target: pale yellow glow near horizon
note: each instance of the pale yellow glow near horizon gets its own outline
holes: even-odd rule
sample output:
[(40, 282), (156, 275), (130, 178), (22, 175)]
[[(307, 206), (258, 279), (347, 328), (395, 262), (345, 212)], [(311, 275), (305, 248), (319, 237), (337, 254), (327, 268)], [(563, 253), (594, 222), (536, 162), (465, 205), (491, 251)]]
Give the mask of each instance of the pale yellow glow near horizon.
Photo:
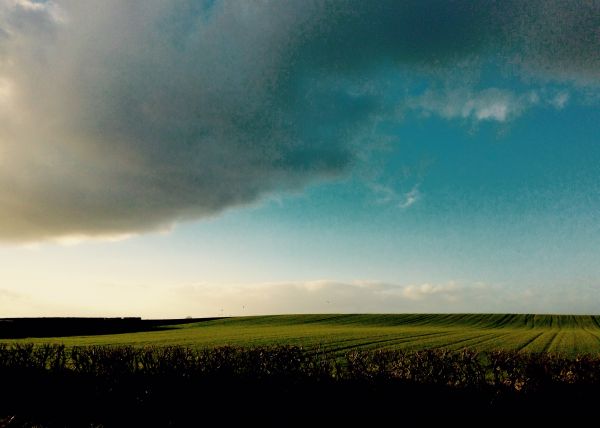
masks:
[[(318, 278), (313, 271), (300, 275), (284, 271), (279, 274), (275, 268), (267, 273), (240, 258), (218, 259), (213, 247), (194, 254), (171, 253), (168, 248), (153, 251), (150, 246), (135, 244), (135, 240), (110, 243), (90, 242), (73, 245), (41, 244), (36, 247), (0, 247), (0, 317), (87, 316), (104, 317), (139, 316), (145, 318), (174, 318), (299, 313), (377, 313), (432, 312), (478, 312), (546, 312), (543, 299), (532, 288), (514, 289), (478, 282), (469, 283), (452, 280), (436, 282), (358, 280)], [(553, 298), (568, 301), (567, 293)], [(570, 310), (558, 308), (561, 313)]]
[(3, 77), (0, 77), (0, 106), (5, 107), (5, 108), (9, 106), (13, 92), (13, 85), (11, 81)]

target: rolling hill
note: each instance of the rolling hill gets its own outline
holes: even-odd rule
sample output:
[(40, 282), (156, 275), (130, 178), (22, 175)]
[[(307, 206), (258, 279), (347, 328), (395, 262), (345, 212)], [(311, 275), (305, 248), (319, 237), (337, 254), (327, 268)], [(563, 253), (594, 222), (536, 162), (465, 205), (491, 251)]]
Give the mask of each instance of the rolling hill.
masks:
[[(276, 315), (226, 318), (198, 321), (182, 320), (179, 324), (171, 320), (159, 330), (108, 334), (61, 337), (25, 338), (17, 340), (38, 343), (63, 343), (68, 346), (87, 345), (181, 345), (193, 347), (211, 347), (225, 345), (257, 346), (262, 345), (288, 344), (299, 345), (309, 350), (319, 349), (335, 355), (354, 349), (420, 349), (443, 348), (454, 349), (471, 348), (483, 351), (497, 349), (519, 350), (525, 352), (548, 352), (569, 355), (600, 352), (600, 316), (567, 315), (488, 314), (317, 314), (313, 315)], [(153, 320), (154, 325), (160, 326), (160, 322)], [(7, 343), (15, 339), (1, 339)]]

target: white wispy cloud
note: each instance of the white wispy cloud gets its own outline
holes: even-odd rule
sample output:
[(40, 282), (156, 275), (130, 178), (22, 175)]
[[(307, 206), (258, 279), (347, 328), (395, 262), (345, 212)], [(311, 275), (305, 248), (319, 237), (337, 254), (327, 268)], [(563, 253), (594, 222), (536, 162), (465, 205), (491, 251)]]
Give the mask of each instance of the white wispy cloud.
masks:
[(570, 98), (570, 94), (569, 93), (565, 91), (561, 91), (554, 96), (549, 101), (552, 106), (558, 110), (560, 110), (564, 108), (567, 104)]
[(428, 283), (413, 285), (409, 285), (402, 288), (402, 295), (407, 298), (414, 300), (420, 300), (428, 298), (432, 296), (444, 296), (449, 302), (457, 299), (459, 294), (463, 291), (453, 280), (444, 284), (432, 284)]
[(462, 282), (455, 280), (440, 282), (410, 283), (405, 284), (365, 280), (347, 281), (315, 280), (306, 281), (248, 284), (200, 284), (183, 286), (173, 289), (171, 295), (164, 298), (168, 304), (190, 314), (219, 315), (222, 309), (224, 315), (247, 315), (289, 313), (396, 313), (477, 312), (500, 313), (506, 312), (537, 313), (593, 313), (600, 310), (597, 300), (593, 297), (599, 292), (598, 287), (589, 287), (582, 292), (568, 287), (549, 288), (513, 287), (490, 284), (483, 282)]
[(213, 285), (193, 285), (181, 287), (175, 290), (173, 297), (180, 302), (185, 300), (190, 312), (195, 304), (198, 311), (214, 311), (222, 309), (225, 313), (238, 314), (288, 313), (375, 312), (439, 312), (464, 310), (490, 292), (491, 288), (481, 284), (460, 285), (453, 281), (437, 284), (398, 284), (375, 281), (358, 280), (349, 282), (324, 280), (312, 281), (229, 285), (225, 284)]
[(405, 209), (410, 207), (416, 203), (421, 197), (421, 193), (417, 184), (411, 190), (403, 195), (402, 199), (398, 205), (400, 208)]
[(478, 121), (490, 121), (503, 122), (519, 116), (528, 108), (538, 102), (538, 97), (534, 92), (523, 95), (517, 95), (511, 91), (493, 88), (480, 91), (475, 91), (468, 89), (462, 88), (442, 91), (428, 90), (423, 94), (408, 101), (406, 106), (425, 115), (434, 114), (446, 119), (466, 119)]
[(420, 183), (415, 184), (409, 191), (402, 192), (388, 185), (384, 185), (379, 183), (370, 183), (369, 187), (375, 195), (375, 204), (385, 205), (392, 204), (402, 209), (407, 209), (417, 203), (421, 198), (422, 194), (419, 188), (420, 187)]
[(446, 119), (459, 119), (480, 122), (494, 122), (503, 123), (517, 118), (533, 107), (550, 107), (561, 111), (570, 100), (569, 92), (563, 91), (532, 90), (522, 94), (506, 89), (490, 88), (478, 91), (465, 87), (451, 89), (439, 90), (428, 90), (418, 96), (408, 99), (405, 104), (400, 110), (406, 109), (415, 111), (425, 116), (436, 115)]

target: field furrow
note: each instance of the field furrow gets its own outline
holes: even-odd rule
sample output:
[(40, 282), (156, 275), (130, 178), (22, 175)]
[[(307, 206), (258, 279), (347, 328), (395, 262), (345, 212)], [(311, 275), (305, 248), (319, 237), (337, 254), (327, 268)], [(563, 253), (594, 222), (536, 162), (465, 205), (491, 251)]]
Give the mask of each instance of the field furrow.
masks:
[(61, 343), (67, 346), (86, 345), (108, 345), (157, 346), (181, 345), (196, 348), (208, 348), (227, 345), (240, 346), (296, 345), (308, 350), (318, 350), (335, 356), (354, 349), (402, 349), (411, 350), (445, 348), (456, 350), (466, 348), (485, 351), (497, 349), (516, 350), (524, 352), (549, 352), (567, 355), (600, 353), (600, 318), (595, 316), (504, 314), (328, 314), (307, 315), (259, 316), (217, 319), (171, 326), (166, 329), (133, 333), (47, 338), (5, 339), (5, 342)]

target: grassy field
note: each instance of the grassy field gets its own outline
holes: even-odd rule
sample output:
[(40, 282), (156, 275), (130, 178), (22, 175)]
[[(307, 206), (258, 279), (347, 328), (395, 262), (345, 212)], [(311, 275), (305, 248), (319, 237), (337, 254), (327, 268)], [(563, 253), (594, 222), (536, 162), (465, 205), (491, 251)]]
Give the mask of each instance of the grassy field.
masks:
[(437, 348), (460, 349), (465, 347), (483, 351), (496, 349), (517, 350), (525, 352), (548, 352), (569, 355), (600, 352), (600, 316), (485, 314), (371, 314), (365, 315), (294, 315), (239, 317), (172, 326), (168, 329), (159, 331), (119, 334), (35, 339), (3, 340), (7, 342), (61, 343), (68, 346), (81, 345), (180, 345), (194, 347), (209, 347), (225, 345), (253, 346), (283, 344), (300, 345), (307, 349), (320, 348), (337, 355), (353, 349), (424, 349)]

